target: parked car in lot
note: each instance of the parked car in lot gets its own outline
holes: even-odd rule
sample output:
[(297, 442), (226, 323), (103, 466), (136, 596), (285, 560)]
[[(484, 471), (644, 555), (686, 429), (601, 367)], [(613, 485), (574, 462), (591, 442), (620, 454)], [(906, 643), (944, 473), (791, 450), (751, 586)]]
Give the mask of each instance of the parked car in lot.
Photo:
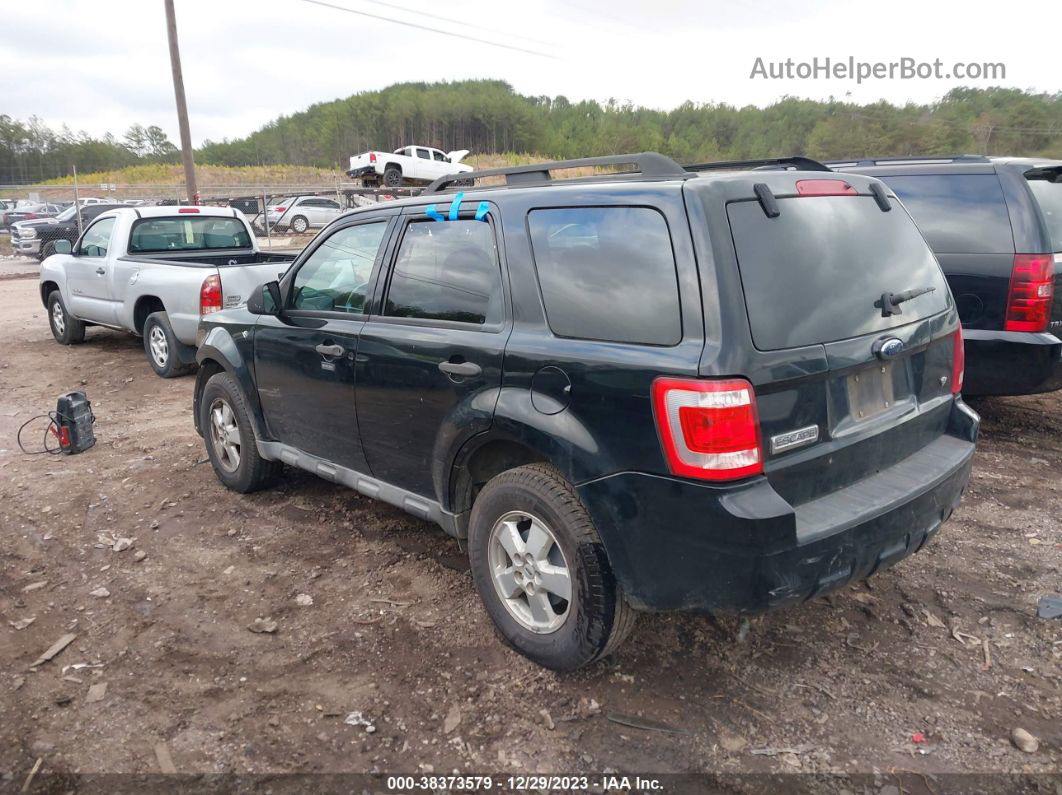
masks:
[(265, 213), (265, 222), (273, 229), (281, 231), (290, 231), (301, 234), (312, 228), (319, 228), (325, 226), (346, 211), (340, 203), (333, 199), (316, 196), (299, 196), (286, 198), (268, 206)]
[[(646, 153), (477, 172), (471, 178), (505, 176), (510, 186), (445, 194), (452, 180), (440, 180), (419, 197), (353, 212), (330, 224), (282, 277), (253, 292), (245, 308), (203, 316), (193, 414), (216, 474), (226, 486), (244, 493), (272, 485), (288, 463), (436, 522), (467, 543), (475, 586), (504, 641), (543, 666), (570, 670), (606, 654), (628, 634), (636, 609), (722, 610), (749, 613), (803, 601), (881, 570), (923, 547), (955, 509), (967, 484), (979, 419), (962, 401), (962, 341), (956, 309), (940, 267), (907, 212), (879, 180), (835, 173), (804, 158), (681, 167), (661, 155)], [(551, 182), (550, 169), (634, 164), (638, 172)]]
[(419, 146), (406, 146), (391, 153), (371, 151), (352, 156), (349, 163), (348, 176), (361, 179), (368, 185), (384, 185), (388, 187), (396, 187), (406, 184), (423, 184), (448, 175), (471, 172), (473, 167), (460, 162), (470, 150), (458, 150), (446, 153), (434, 148)]
[(887, 183), (909, 210), (938, 257), (953, 291), (963, 327), (966, 349), (965, 395), (1018, 395), (1062, 389), (1062, 161), (1027, 158), (964, 156), (951, 158), (932, 157), (871, 159), (830, 164), (837, 170), (874, 176)]
[(56, 204), (43, 203), (27, 205), (3, 212), (0, 216), (0, 225), (10, 227), (14, 224), (22, 221), (52, 218), (57, 216), (62, 212), (62, 208)]
[[(13, 249), (21, 256), (35, 256), (41, 261), (54, 253), (58, 241), (65, 241), (72, 244), (78, 238), (80, 230), (78, 223), (76, 207), (69, 207), (54, 218), (29, 221), (20, 221), (13, 227), (11, 240)], [(94, 205), (81, 208), (81, 216), (82, 228), (102, 213), (122, 206), (112, 203), (111, 205)]]
[(201, 207), (161, 208), (119, 208), (103, 212), (92, 221), (74, 246), (65, 240), (56, 241), (54, 254), (41, 263), (40, 296), (47, 309), (54, 339), (62, 345), (83, 342), (86, 326), (97, 325), (127, 330), (143, 337), (147, 359), (158, 376), (173, 377), (193, 369), (197, 326), (203, 315), (244, 304), (251, 289), (284, 270), (294, 257), (260, 252), (245, 217), (234, 209)]

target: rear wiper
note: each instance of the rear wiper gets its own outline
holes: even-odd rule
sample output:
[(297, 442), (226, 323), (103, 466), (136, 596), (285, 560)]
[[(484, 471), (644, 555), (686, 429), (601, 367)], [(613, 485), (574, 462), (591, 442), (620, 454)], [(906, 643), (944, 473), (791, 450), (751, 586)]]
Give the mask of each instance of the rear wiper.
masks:
[(906, 291), (899, 293), (894, 293), (886, 292), (882, 294), (880, 299), (874, 303), (874, 306), (881, 309), (882, 317), (888, 317), (898, 314), (902, 314), (902, 310), (899, 305), (900, 304), (929, 293), (935, 292), (936, 288), (931, 286)]

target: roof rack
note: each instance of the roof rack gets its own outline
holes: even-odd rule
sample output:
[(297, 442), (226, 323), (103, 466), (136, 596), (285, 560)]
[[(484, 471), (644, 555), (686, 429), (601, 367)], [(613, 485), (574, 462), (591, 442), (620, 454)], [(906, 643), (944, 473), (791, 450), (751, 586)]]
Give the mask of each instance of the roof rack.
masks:
[(439, 193), (456, 182), (472, 181), (485, 177), (502, 176), (506, 177), (506, 185), (511, 187), (549, 183), (553, 181), (550, 172), (554, 170), (587, 167), (595, 167), (621, 165), (633, 165), (637, 167), (634, 171), (624, 173), (637, 173), (649, 178), (672, 177), (684, 177), (688, 175), (686, 170), (670, 158), (655, 152), (642, 152), (633, 154), (604, 156), (530, 164), (520, 166), (452, 174), (437, 179), (424, 190), (425, 194)]
[(761, 159), (719, 161), (686, 165), (682, 167), (686, 170), (692, 172), (711, 170), (743, 169), (764, 170), (781, 170), (790, 169), (812, 171), (832, 171), (829, 167), (814, 159), (798, 156)]
[(923, 164), (968, 163), (987, 163), (991, 162), (987, 156), (972, 154), (953, 155), (896, 156), (824, 161), (827, 166), (836, 167), (850, 167), (854, 166), (865, 167), (886, 164), (890, 165)]

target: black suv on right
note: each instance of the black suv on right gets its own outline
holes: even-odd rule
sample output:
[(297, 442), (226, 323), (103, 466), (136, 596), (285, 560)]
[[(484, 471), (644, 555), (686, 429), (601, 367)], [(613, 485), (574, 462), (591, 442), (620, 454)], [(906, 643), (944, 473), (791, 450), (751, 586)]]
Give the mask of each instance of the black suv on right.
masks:
[(1062, 389), (1062, 160), (965, 155), (956, 157), (889, 158), (827, 163), (836, 170), (873, 176), (885, 182), (905, 205), (937, 255), (955, 297), (966, 343), (965, 395), (1019, 395)]
[[(355, 210), (327, 226), (279, 279), (251, 293), (247, 306), (203, 316), (193, 414), (219, 481), (239, 492), (265, 488), (290, 465), (395, 505), (467, 541), (472, 577), (487, 611), (506, 642), (544, 666), (570, 670), (608, 653), (628, 634), (636, 608), (753, 612), (801, 602), (881, 570), (922, 548), (954, 510), (968, 482), (979, 418), (961, 400), (962, 352), (958, 315), (939, 265), (909, 215), (878, 179), (837, 174), (807, 159), (681, 166), (658, 154), (644, 153), (456, 175), (439, 181), (418, 197)], [(639, 171), (557, 181), (557, 170), (631, 164)], [(456, 180), (506, 178), (507, 185), (446, 191)]]

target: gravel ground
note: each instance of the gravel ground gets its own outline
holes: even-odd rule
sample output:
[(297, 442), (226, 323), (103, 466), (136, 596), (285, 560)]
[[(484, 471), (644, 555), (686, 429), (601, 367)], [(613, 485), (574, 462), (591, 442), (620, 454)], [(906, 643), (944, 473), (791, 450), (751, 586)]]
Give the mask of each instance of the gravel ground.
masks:
[[(1037, 598), (1062, 590), (1062, 396), (973, 402), (985, 419), (972, 484), (962, 508), (927, 549), (868, 582), (796, 608), (750, 620), (681, 615), (646, 615), (618, 654), (580, 673), (558, 674), (538, 668), (499, 644), (473, 590), (463, 549), (432, 526), (308, 475), (291, 472), (275, 491), (245, 497), (225, 490), (215, 479), (190, 417), (192, 377), (166, 381), (152, 375), (137, 338), (92, 328), (84, 346), (60, 347), (52, 341), (33, 279), (0, 278), (0, 670), (0, 787), (18, 788), (39, 759), (40, 774), (156, 772), (161, 743), (179, 772), (262, 774), (358, 771), (576, 773), (624, 772), (876, 774), (868, 786), (915, 792), (945, 792), (950, 773), (1058, 773), (1062, 768), (1062, 621), (1036, 618)], [(85, 389), (93, 402), (98, 445), (79, 457), (23, 456), (15, 445), (15, 429), (71, 388)], [(67, 632), (77, 636), (52, 662), (31, 664)], [(1010, 739), (1016, 727), (1039, 738), (1038, 751), (1022, 752)], [(277, 623), (273, 634), (248, 630), (260, 618)], [(343, 722), (358, 711), (374, 729)], [(727, 786), (756, 789), (752, 779), (735, 779)]]

